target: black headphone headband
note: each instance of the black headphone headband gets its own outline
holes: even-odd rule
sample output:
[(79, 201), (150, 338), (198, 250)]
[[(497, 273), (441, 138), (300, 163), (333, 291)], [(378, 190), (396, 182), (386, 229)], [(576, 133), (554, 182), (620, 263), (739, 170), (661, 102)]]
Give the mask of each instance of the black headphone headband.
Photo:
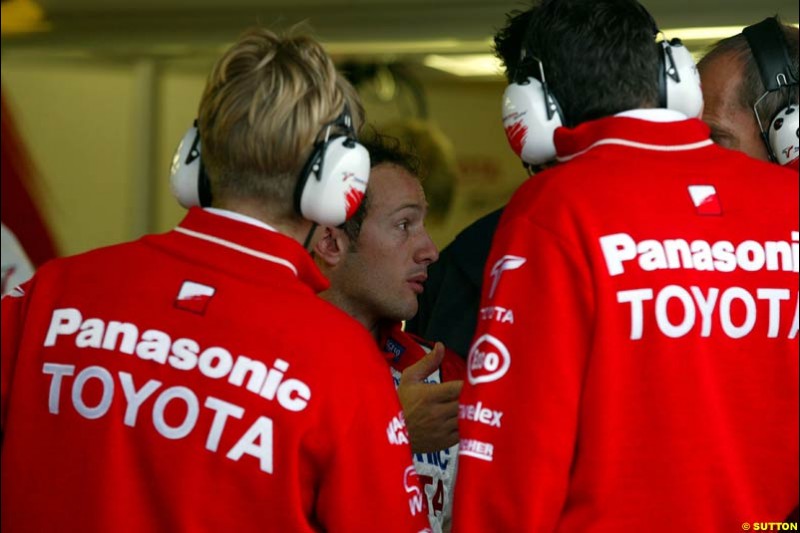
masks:
[(775, 17), (770, 17), (758, 23), (747, 27), (742, 32), (749, 45), (755, 60), (758, 66), (760, 75), (766, 91), (771, 92), (776, 91), (785, 86), (798, 84), (798, 73), (791, 60), (785, 36), (778, 22)]

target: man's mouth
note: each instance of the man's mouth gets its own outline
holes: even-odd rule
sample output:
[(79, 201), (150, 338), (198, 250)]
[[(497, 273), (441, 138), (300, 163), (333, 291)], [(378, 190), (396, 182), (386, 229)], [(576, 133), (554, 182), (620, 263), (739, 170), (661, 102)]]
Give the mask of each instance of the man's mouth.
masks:
[(424, 284), (427, 279), (427, 274), (423, 273), (412, 277), (407, 280), (407, 282), (411, 287), (413, 291), (417, 294), (421, 294), (424, 290)]

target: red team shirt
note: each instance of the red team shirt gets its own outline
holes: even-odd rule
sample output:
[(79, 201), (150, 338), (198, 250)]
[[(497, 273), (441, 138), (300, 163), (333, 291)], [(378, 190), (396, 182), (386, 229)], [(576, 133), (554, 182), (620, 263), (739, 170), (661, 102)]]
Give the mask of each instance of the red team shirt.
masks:
[(676, 120), (670, 111), (633, 111), (555, 132), (560, 164), (532, 178), (519, 189), (503, 214), (486, 267), (479, 323), (468, 361), (468, 377), (461, 396), (460, 459), (455, 501), (454, 532), (517, 531), (611, 532), (628, 531), (738, 531), (743, 523), (782, 521), (798, 502), (798, 174), (721, 148), (710, 142), (707, 127), (698, 120)]
[(386, 365), (369, 334), (354, 321), (314, 294), (328, 285), (305, 250), (294, 240), (255, 225), (193, 208), (176, 230), (46, 264), (32, 280), (2, 300), (2, 527), (11, 531), (378, 531), (415, 532), (427, 529), (427, 517), (413, 508), (412, 499), (418, 492), (400, 409)]

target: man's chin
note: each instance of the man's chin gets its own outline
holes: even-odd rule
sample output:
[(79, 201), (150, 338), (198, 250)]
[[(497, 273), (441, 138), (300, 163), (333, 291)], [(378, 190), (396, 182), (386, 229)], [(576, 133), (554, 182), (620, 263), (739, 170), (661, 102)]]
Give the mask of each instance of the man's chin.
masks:
[(414, 298), (413, 303), (409, 302), (405, 305), (399, 305), (393, 309), (388, 311), (385, 316), (386, 319), (395, 322), (408, 321), (416, 315), (418, 308), (416, 298)]

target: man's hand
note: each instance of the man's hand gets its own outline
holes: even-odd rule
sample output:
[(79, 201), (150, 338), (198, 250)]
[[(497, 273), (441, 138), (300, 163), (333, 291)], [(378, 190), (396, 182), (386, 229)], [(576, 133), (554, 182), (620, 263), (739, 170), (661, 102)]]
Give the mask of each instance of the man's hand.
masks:
[(463, 384), (461, 380), (439, 384), (422, 381), (438, 369), (445, 354), (443, 343), (436, 343), (434, 349), (418, 362), (403, 371), (397, 391), (402, 407), (413, 453), (422, 453), (436, 451), (448, 448), (458, 442), (458, 398)]

